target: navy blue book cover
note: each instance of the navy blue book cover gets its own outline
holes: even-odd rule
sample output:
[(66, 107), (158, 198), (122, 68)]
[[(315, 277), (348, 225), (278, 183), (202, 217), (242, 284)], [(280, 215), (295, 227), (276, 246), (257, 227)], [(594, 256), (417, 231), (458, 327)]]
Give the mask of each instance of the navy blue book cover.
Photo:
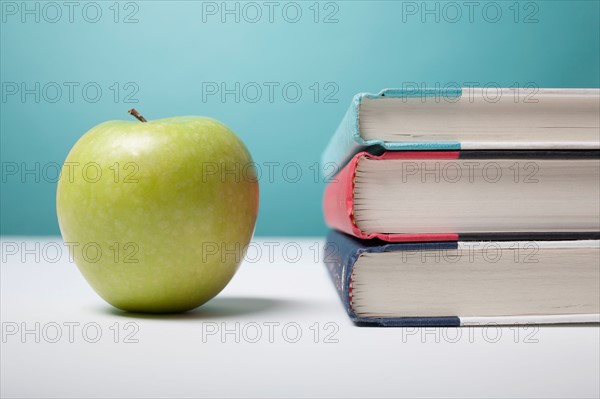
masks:
[(361, 240), (331, 229), (328, 235), (324, 251), (324, 262), (329, 272), (336, 289), (350, 318), (359, 325), (364, 325), (388, 327), (411, 327), (434, 326), (460, 326), (460, 320), (457, 316), (437, 317), (408, 317), (386, 318), (369, 318), (357, 316), (352, 308), (351, 297), (352, 293), (351, 284), (352, 271), (356, 261), (361, 254), (368, 252), (374, 253), (409, 250), (456, 249), (458, 242), (406, 243), (390, 243), (374, 240)]

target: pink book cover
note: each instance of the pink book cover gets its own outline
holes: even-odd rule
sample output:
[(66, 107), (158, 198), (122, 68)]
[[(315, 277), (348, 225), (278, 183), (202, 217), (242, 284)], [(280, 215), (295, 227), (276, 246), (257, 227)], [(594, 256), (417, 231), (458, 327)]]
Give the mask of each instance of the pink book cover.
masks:
[(449, 152), (388, 152), (378, 156), (363, 152), (356, 154), (338, 173), (327, 185), (324, 194), (323, 207), (326, 224), (330, 227), (362, 239), (371, 239), (375, 238), (389, 242), (425, 242), (458, 241), (458, 234), (453, 232), (425, 234), (412, 234), (380, 232), (376, 233), (366, 233), (360, 230), (355, 221), (353, 213), (354, 207), (354, 179), (358, 162), (363, 158), (368, 158), (381, 160), (402, 159), (458, 159), (459, 151)]

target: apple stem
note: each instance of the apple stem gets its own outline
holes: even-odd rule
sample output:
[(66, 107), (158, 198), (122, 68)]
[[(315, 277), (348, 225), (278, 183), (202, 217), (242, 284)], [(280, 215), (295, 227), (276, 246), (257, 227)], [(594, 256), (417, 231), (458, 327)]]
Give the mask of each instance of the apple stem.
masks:
[(132, 108), (133, 109), (128, 110), (128, 113), (135, 117), (137, 119), (141, 122), (147, 122), (147, 121), (136, 109)]

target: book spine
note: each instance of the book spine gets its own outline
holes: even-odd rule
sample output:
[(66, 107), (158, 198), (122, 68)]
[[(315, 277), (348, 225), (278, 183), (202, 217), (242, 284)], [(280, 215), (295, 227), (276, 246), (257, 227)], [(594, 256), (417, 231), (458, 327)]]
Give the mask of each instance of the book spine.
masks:
[(345, 167), (340, 170), (337, 175), (326, 185), (323, 202), (323, 207), (326, 224), (330, 227), (349, 234), (359, 237), (363, 235), (354, 222), (353, 217), (354, 198), (353, 194), (356, 166), (360, 157), (364, 153), (360, 153), (353, 157)]
[(374, 156), (364, 151), (355, 155), (326, 186), (323, 202), (323, 208), (326, 224), (330, 227), (362, 239), (368, 239), (377, 238), (389, 242), (415, 242), (438, 241), (457, 241), (459, 235), (455, 233), (431, 234), (412, 234), (364, 233), (358, 226), (354, 218), (354, 182), (357, 165), (361, 158), (366, 157), (379, 160), (400, 159), (456, 159), (460, 156), (458, 152), (387, 152), (380, 156)]
[(357, 94), (353, 99), (343, 118), (325, 150), (321, 158), (321, 169), (324, 170), (326, 166), (333, 165), (339, 170), (342, 166), (346, 164), (353, 155), (361, 151), (365, 147), (365, 143), (360, 135), (359, 130), (358, 113), (359, 107), (363, 94)]
[(354, 97), (342, 120), (327, 146), (321, 158), (322, 167), (333, 164), (340, 167), (345, 164), (357, 153), (370, 148), (378, 147), (388, 151), (452, 151), (461, 149), (461, 144), (457, 142), (387, 142), (380, 140), (366, 140), (361, 136), (359, 118), (361, 101), (365, 98), (372, 99), (385, 98), (443, 97), (447, 98), (460, 97), (463, 89), (431, 89), (415, 88), (395, 89), (389, 88), (382, 90), (378, 93), (358, 93)]
[(363, 251), (359, 246), (353, 245), (351, 240), (346, 239), (342, 234), (332, 230), (328, 234), (326, 243), (324, 249), (323, 259), (335, 288), (347, 313), (352, 320), (356, 319), (356, 316), (352, 310), (351, 291), (351, 279), (353, 266), (357, 259)]
[(354, 265), (363, 252), (382, 252), (408, 250), (452, 249), (457, 247), (457, 243), (394, 244), (380, 244), (363, 242), (333, 230), (329, 232), (324, 250), (324, 261), (336, 290), (350, 319), (359, 325), (386, 327), (412, 327), (435, 326), (460, 326), (460, 319), (454, 316), (444, 317), (418, 317), (374, 318), (357, 316), (352, 307), (352, 274)]

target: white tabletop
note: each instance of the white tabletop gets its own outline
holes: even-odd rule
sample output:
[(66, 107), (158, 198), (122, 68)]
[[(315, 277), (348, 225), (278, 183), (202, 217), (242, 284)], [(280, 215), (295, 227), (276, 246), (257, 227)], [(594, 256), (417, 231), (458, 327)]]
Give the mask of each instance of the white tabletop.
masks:
[(61, 238), (2, 237), (1, 295), (2, 344), (1, 357), (1, 397), (324, 397), (429, 397), (442, 396), (465, 397), (599, 397), (600, 331), (598, 326), (573, 326), (403, 329), (357, 327), (349, 321), (320, 258), (324, 239), (257, 238), (236, 276), (218, 297), (194, 311), (179, 315), (161, 316), (132, 315), (114, 309), (94, 293), (69, 259), (66, 248), (54, 264)]

